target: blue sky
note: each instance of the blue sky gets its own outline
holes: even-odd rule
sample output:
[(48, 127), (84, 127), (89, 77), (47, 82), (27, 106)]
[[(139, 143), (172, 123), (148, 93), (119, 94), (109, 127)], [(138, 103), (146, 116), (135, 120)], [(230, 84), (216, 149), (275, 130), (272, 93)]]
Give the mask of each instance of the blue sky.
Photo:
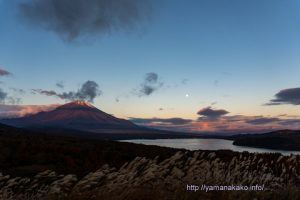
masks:
[[(1, 0), (0, 5), (0, 66), (14, 75), (3, 78), (2, 89), (8, 92), (10, 87), (25, 89), (27, 93), (22, 95), (22, 105), (64, 103), (63, 99), (30, 93), (32, 89), (63, 91), (55, 86), (56, 82), (63, 81), (65, 85), (64, 91), (77, 90), (86, 80), (92, 80), (98, 83), (103, 94), (95, 99), (95, 105), (105, 111), (120, 117), (161, 118), (177, 117), (195, 119), (199, 109), (213, 105), (215, 109), (226, 109), (233, 115), (262, 116), (275, 116), (283, 114), (297, 115), (300, 110), (298, 105), (285, 104), (274, 106), (265, 106), (280, 90), (299, 87), (300, 61), (300, 2), (295, 0), (231, 0), (227, 1), (217, 0), (189, 0), (185, 1), (173, 0), (152, 1), (152, 13), (131, 30), (114, 31), (109, 34), (96, 34), (91, 38), (78, 38), (73, 42), (67, 42), (54, 32), (29, 24), (21, 16), (17, 7), (21, 1)], [(149, 72), (157, 73), (163, 86), (148, 96), (139, 97), (133, 94), (140, 86), (145, 76)], [(186, 84), (181, 83), (186, 78)], [(164, 107), (164, 112), (158, 109)], [(114, 101), (118, 97), (120, 102)]]

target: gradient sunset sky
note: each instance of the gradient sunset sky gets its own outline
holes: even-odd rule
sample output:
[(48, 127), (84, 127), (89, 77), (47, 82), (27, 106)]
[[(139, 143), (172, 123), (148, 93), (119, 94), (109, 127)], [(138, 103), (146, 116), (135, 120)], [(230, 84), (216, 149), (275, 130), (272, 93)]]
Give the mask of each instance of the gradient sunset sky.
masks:
[[(55, 0), (28, 0), (0, 0), (0, 63), (1, 73), (1, 90), (6, 95), (2, 98), (1, 113), (24, 111), (30, 105), (62, 104), (69, 100), (60, 95), (71, 91), (78, 92), (87, 81), (96, 82), (98, 92), (93, 103), (98, 108), (117, 117), (126, 118), (143, 125), (176, 130), (230, 132), (258, 132), (286, 128), (300, 129), (300, 4), (299, 0), (183, 0), (113, 0), (116, 4), (122, 3), (122, 7), (107, 4), (105, 0), (91, 0), (94, 5), (82, 8), (83, 0), (65, 0), (60, 3)], [(100, 12), (100, 19), (107, 19), (106, 13), (102, 14), (103, 8), (108, 8), (110, 18), (117, 19), (105, 21), (105, 26), (97, 27), (90, 27), (95, 17), (86, 13)], [(68, 18), (58, 17), (56, 10), (66, 12)], [(88, 11), (99, 4), (102, 8)], [(78, 13), (78, 18), (73, 17), (74, 13)], [(31, 107), (28, 113), (36, 108)], [(120, 20), (119, 16), (127, 19)]]

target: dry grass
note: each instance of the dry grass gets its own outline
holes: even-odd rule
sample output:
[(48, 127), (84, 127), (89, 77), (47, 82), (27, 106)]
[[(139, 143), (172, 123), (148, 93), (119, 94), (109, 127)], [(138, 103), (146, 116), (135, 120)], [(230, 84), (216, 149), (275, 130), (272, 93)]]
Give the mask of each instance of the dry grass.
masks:
[(0, 194), (0, 200), (197, 200), (201, 199), (210, 200), (218, 199), (227, 200), (255, 200), (295, 200), (300, 199), (300, 189), (295, 187), (288, 188), (279, 190), (255, 192), (235, 191), (211, 192), (205, 192), (201, 191), (195, 192), (188, 192), (183, 190), (165, 191), (160, 188), (148, 188), (140, 187), (125, 192), (121, 192), (115, 191), (98, 193), (95, 191), (92, 193), (79, 194), (73, 193), (70, 195), (61, 194), (57, 195), (50, 195), (45, 192), (41, 192), (32, 194), (15, 194), (10, 191), (2, 191)]

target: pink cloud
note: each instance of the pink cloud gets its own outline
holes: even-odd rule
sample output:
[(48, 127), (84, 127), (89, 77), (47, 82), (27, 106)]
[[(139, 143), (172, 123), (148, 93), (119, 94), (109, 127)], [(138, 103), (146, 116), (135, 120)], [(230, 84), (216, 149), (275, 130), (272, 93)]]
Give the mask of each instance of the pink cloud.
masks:
[(22, 117), (28, 115), (35, 114), (44, 111), (49, 111), (54, 109), (60, 105), (58, 104), (53, 104), (49, 105), (0, 105), (0, 118), (11, 118)]

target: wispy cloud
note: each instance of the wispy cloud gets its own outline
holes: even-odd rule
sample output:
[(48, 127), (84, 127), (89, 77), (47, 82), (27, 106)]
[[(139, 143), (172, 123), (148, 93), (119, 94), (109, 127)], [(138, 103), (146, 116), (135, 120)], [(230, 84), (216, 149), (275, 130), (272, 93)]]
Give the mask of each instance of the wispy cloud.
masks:
[(36, 89), (32, 89), (32, 91), (33, 93), (37, 93), (42, 94), (48, 96), (58, 96), (60, 95), (56, 92), (52, 90), (48, 90)]
[(21, 97), (26, 93), (25, 90), (17, 88), (9, 88), (10, 92), (11, 93), (9, 93), (1, 88), (0, 89), (0, 104), (10, 104), (14, 105), (19, 104), (22, 102), (22, 98)]
[(4, 103), (6, 99), (8, 96), (9, 95), (0, 88), (0, 102), (3, 103)]
[(94, 81), (86, 81), (76, 92), (74, 91), (59, 93), (53, 90), (33, 89), (32, 90), (33, 93), (36, 93), (48, 96), (55, 96), (60, 98), (61, 99), (69, 101), (78, 100), (82, 100), (92, 102), (94, 102), (94, 99), (102, 94), (102, 92), (99, 88), (99, 85)]
[(59, 89), (64, 89), (64, 85), (65, 86), (63, 81), (59, 81), (56, 83), (56, 87), (61, 88)]
[(23, 95), (27, 92), (23, 89), (17, 88), (12, 87), (8, 89), (12, 90), (11, 91), (15, 93), (21, 95)]
[(5, 76), (12, 75), (12, 73), (2, 68), (0, 68), (0, 76)]
[(181, 84), (186, 85), (188, 83), (189, 79), (185, 78), (183, 80), (182, 78)]

